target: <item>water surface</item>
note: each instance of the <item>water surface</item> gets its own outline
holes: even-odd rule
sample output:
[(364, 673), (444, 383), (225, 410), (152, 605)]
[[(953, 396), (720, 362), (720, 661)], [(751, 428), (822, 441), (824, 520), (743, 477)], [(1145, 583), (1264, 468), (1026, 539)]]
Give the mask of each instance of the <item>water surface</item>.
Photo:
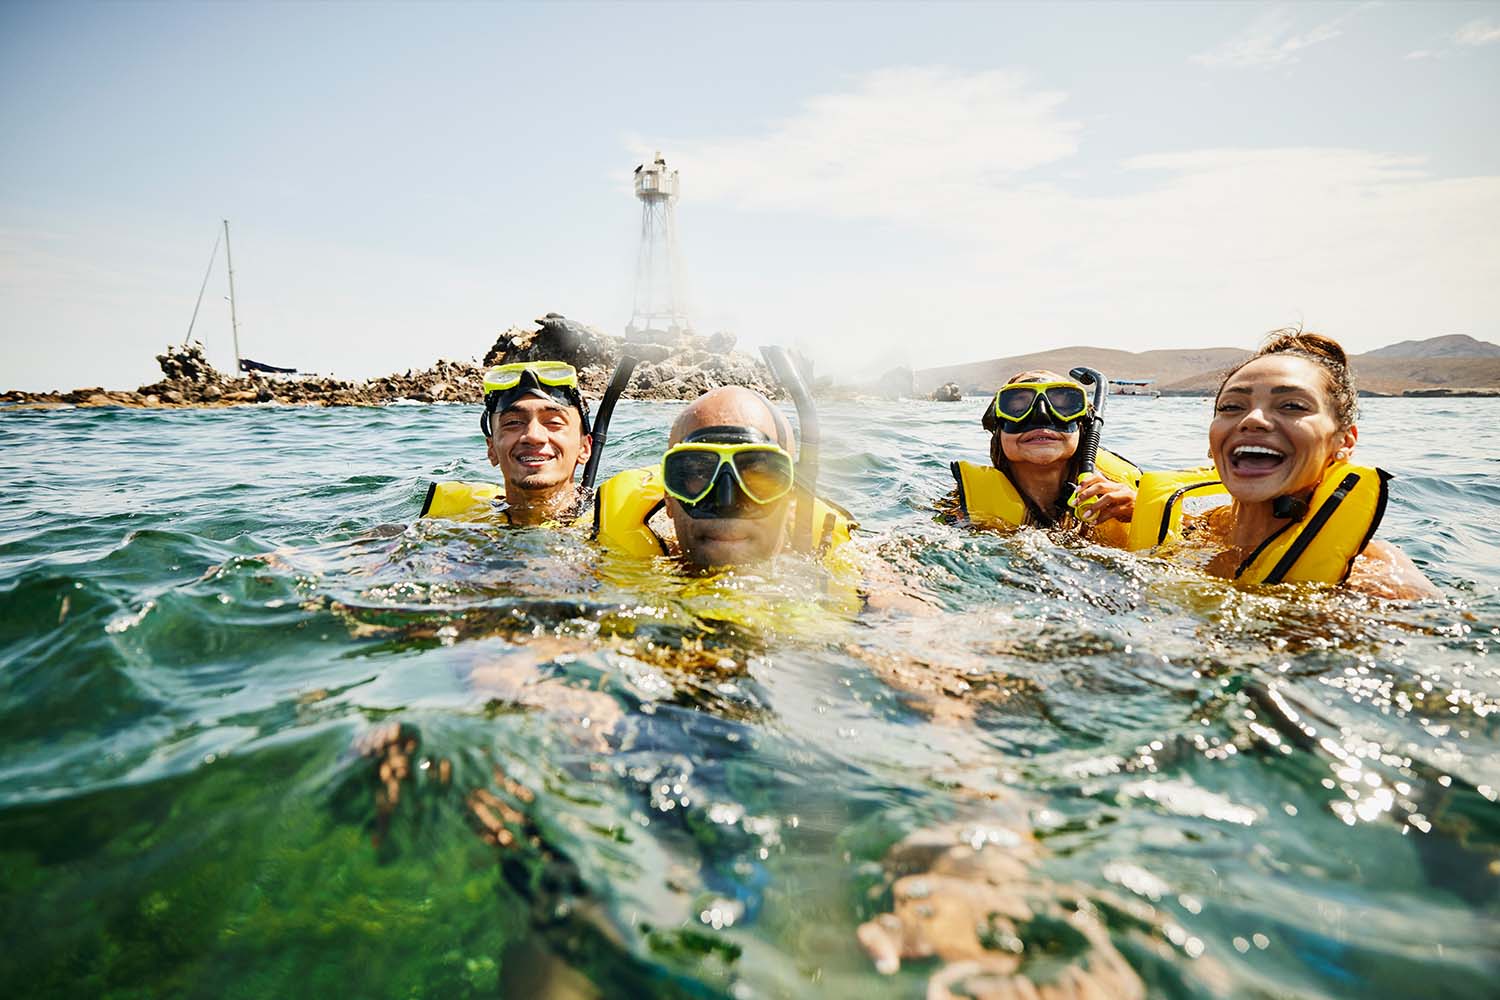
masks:
[[(861, 549), (901, 572), (941, 613), (841, 615), (816, 567), (787, 559), (775, 581), (752, 574), (697, 581), (599, 556), (567, 534), (412, 521), (431, 478), (489, 478), (472, 406), (186, 411), (61, 410), (0, 412), (0, 893), (0, 983), (33, 996), (921, 996), (934, 961), (880, 977), (855, 942), (855, 928), (891, 903), (882, 858), (906, 835), (963, 824), (1031, 828), (1045, 849), (1035, 874), (1112, 912), (1111, 935), (1156, 996), (1495, 996), (1500, 917), (1500, 676), (1489, 653), (1500, 638), (1500, 457), (1486, 441), (1500, 401), (1365, 400), (1359, 457), (1397, 473), (1382, 536), (1403, 546), (1442, 588), (1444, 601), (1394, 606), (1315, 589), (1244, 592), (1152, 560), (1025, 532), (1005, 538), (934, 524), (930, 502), (951, 487), (948, 460), (985, 460), (978, 402), (825, 405), (823, 490), (862, 522)], [(1152, 468), (1199, 464), (1205, 452), (1208, 400), (1111, 400), (1106, 445)], [(616, 414), (605, 471), (656, 460), (678, 405), (624, 402)], [(418, 740), (393, 805), (359, 741), (390, 722)]]

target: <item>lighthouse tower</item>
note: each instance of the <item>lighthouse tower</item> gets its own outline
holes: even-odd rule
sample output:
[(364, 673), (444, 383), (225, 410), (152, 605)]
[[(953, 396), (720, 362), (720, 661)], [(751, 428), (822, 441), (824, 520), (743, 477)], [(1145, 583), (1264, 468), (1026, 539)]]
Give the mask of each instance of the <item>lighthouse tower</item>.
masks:
[(675, 205), (679, 196), (679, 176), (676, 170), (668, 170), (661, 152), (656, 152), (653, 162), (635, 167), (634, 191), (642, 206), (642, 212), (633, 311), (626, 332), (628, 338), (654, 342), (664, 333), (673, 339), (692, 330), (686, 311), (685, 294), (675, 220)]

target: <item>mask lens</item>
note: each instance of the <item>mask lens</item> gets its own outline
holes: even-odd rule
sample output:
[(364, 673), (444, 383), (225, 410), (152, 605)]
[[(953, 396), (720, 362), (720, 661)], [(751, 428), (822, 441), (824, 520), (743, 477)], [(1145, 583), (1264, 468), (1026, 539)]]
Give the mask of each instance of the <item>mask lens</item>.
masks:
[(709, 451), (689, 451), (674, 452), (666, 457), (663, 470), (666, 488), (679, 499), (686, 498), (688, 502), (695, 502), (710, 490), (721, 461), (717, 453)]
[(1070, 386), (1052, 386), (1045, 391), (1049, 406), (1060, 418), (1069, 419), (1082, 415), (1086, 409), (1086, 399), (1082, 388)]
[(540, 381), (552, 385), (576, 384), (576, 378), (575, 369), (569, 364), (558, 362), (545, 362), (532, 365), (532, 369)]
[(748, 496), (762, 503), (768, 503), (781, 497), (790, 489), (793, 481), (793, 471), (790, 459), (785, 455), (768, 450), (741, 452), (734, 456), (734, 465), (741, 484)]
[(1022, 417), (1032, 408), (1036, 395), (1036, 390), (1028, 387), (1013, 387), (1000, 390), (997, 400), (997, 409), (1000, 415), (1007, 416), (1017, 420)]
[(520, 380), (521, 370), (506, 370), (499, 368), (494, 368), (486, 373), (484, 381), (485, 392), (500, 391), (516, 387)]
[(530, 371), (539, 383), (555, 387), (577, 385), (576, 372), (572, 365), (562, 362), (521, 362), (491, 368), (485, 373), (484, 384), (485, 392), (503, 391), (516, 387), (520, 382), (524, 372)]

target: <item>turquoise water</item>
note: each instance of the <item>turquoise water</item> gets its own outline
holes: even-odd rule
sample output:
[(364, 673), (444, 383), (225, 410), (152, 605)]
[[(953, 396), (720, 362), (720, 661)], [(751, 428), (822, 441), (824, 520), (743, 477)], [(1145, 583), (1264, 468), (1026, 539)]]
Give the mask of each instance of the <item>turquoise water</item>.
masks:
[[(825, 405), (823, 491), (859, 516), (869, 557), (884, 559), (942, 611), (927, 617), (869, 613), (851, 622), (820, 601), (817, 569), (787, 559), (781, 579), (684, 580), (598, 560), (585, 541), (563, 534), (411, 521), (431, 478), (488, 478), (472, 407), (0, 412), (0, 912), (0, 981), (11, 994), (43, 996), (922, 996), (936, 958), (880, 976), (856, 944), (855, 928), (891, 905), (882, 859), (903, 836), (959, 825), (1032, 829), (1043, 848), (1027, 879), (1092, 901), (1152, 996), (1494, 996), (1500, 963), (1500, 670), (1490, 652), (1500, 640), (1500, 451), (1488, 439), (1500, 402), (1366, 400), (1359, 455), (1398, 474), (1382, 536), (1403, 546), (1440, 585), (1446, 600), (1402, 607), (1317, 591), (1245, 593), (1150, 560), (1025, 533), (1003, 539), (934, 524), (928, 505), (950, 486), (947, 461), (984, 456), (976, 402)], [(1206, 449), (1207, 400), (1112, 400), (1105, 445), (1150, 466), (1196, 465)], [(616, 414), (605, 471), (653, 459), (677, 405), (624, 402)], [(418, 739), (393, 805), (360, 741), (391, 722)], [(1047, 950), (1040, 928), (1019, 933), (1025, 954)]]

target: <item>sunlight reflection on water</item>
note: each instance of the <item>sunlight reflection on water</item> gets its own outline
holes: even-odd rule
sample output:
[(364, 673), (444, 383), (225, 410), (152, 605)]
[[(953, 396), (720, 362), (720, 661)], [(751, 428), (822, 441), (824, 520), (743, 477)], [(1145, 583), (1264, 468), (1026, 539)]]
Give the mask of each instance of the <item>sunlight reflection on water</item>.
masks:
[[(788, 558), (779, 577), (679, 578), (663, 567), (600, 560), (584, 538), (411, 520), (430, 478), (490, 478), (467, 406), (335, 411), (0, 412), (0, 463), (11, 503), (0, 514), (0, 713), (9, 739), (0, 771), (0, 836), (10, 899), (0, 928), (34, 942), (0, 967), (55, 993), (81, 976), (105, 989), (170, 992), (187, 980), (220, 992), (239, 976), (257, 992), (513, 992), (547, 961), (571, 967), (610, 995), (920, 995), (932, 965), (881, 977), (856, 944), (856, 927), (892, 905), (883, 861), (902, 838), (934, 837), (983, 857), (1027, 851), (1028, 885), (1087, 900), (1152, 991), (1190, 995), (1480, 995), (1493, 981), (1500, 881), (1500, 678), (1490, 654), (1500, 636), (1497, 458), (1476, 446), (1500, 401), (1365, 400), (1359, 455), (1397, 473), (1382, 536), (1404, 546), (1444, 590), (1446, 601), (1403, 607), (1310, 588), (1253, 594), (1147, 559), (1028, 531), (1013, 537), (971, 534), (933, 522), (930, 502), (951, 487), (950, 459), (984, 460), (978, 399), (957, 403), (837, 403), (824, 406), (823, 491), (857, 515), (865, 557), (885, 559), (942, 610), (935, 618), (841, 614), (818, 566)], [(1112, 400), (1106, 445), (1149, 467), (1198, 465), (1205, 447), (1206, 400)], [(655, 461), (678, 405), (624, 402), (617, 413), (605, 470)], [(350, 743), (382, 721), (414, 727), (412, 754), (362, 759)], [(1043, 951), (1041, 924), (987, 937), (995, 955)]]

